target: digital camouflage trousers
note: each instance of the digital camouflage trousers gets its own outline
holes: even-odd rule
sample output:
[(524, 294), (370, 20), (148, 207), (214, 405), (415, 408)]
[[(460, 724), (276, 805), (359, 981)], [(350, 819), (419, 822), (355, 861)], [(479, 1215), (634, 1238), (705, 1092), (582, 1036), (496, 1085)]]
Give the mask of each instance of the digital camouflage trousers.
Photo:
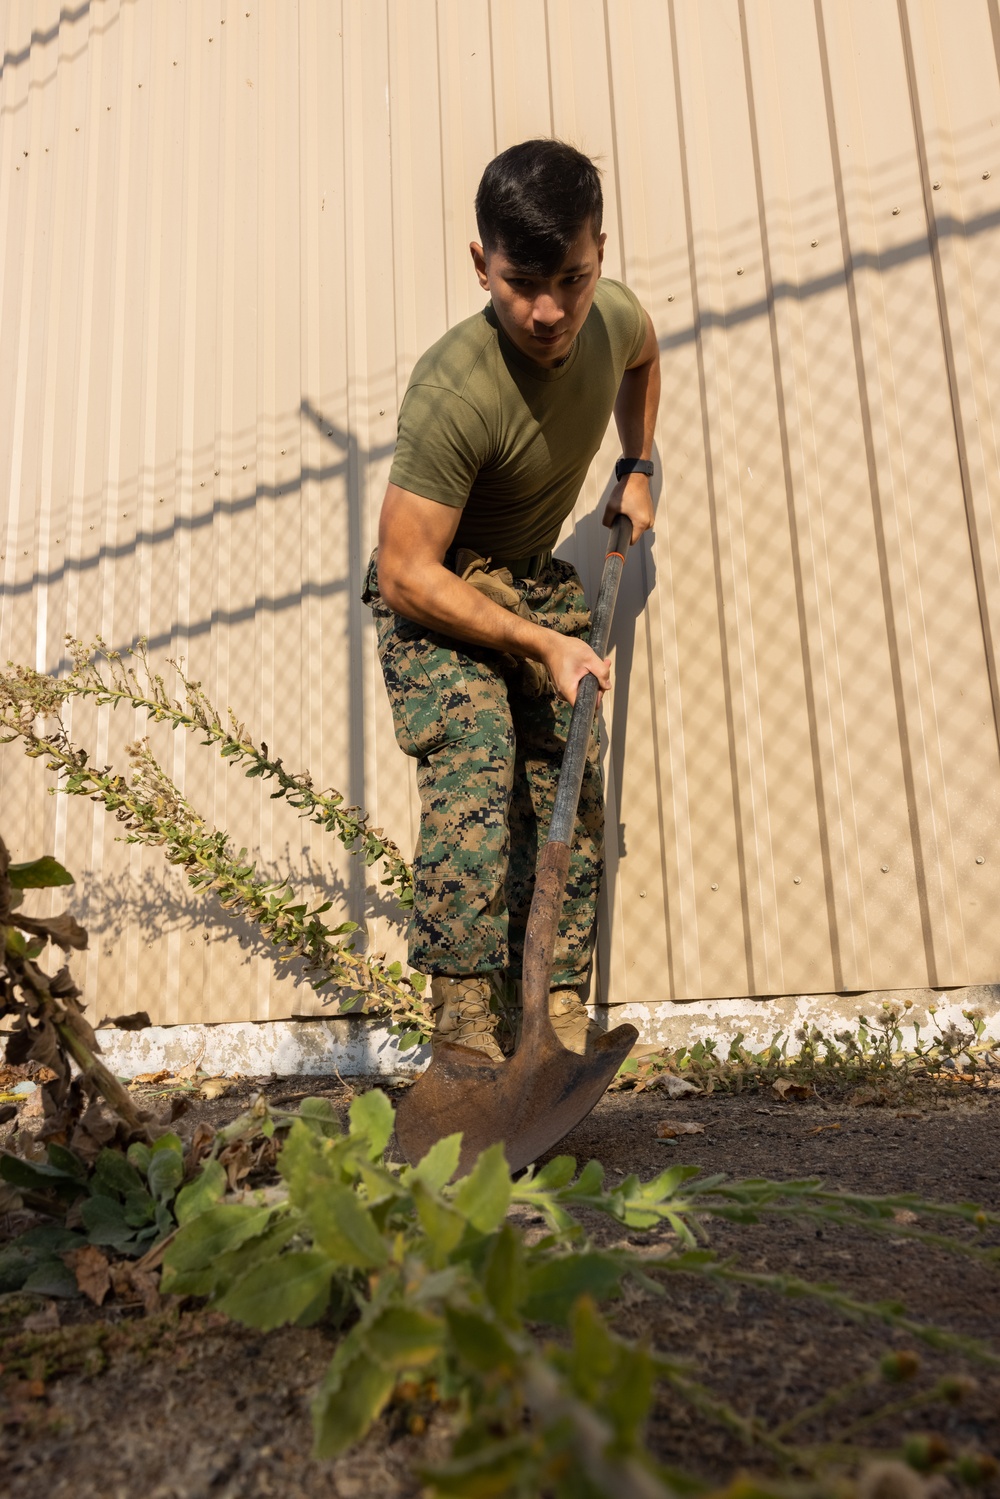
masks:
[[(407, 940), (410, 966), (432, 976), (484, 974), (500, 971), (519, 979), (537, 861), (547, 836), (572, 709), (549, 689), (540, 693), (514, 658), (437, 634), (393, 612), (380, 600), (374, 554), (363, 594), (375, 617), (379, 653), (399, 747), (415, 761), (421, 808), (420, 829), (414, 859), (414, 906)], [(603, 870), (603, 792), (595, 722), (585, 771), (551, 978), (552, 987), (578, 987), (586, 982), (591, 964), (598, 894)], [(591, 620), (578, 576), (569, 563), (553, 558), (534, 579), (516, 580), (514, 585), (538, 623), (586, 639)]]

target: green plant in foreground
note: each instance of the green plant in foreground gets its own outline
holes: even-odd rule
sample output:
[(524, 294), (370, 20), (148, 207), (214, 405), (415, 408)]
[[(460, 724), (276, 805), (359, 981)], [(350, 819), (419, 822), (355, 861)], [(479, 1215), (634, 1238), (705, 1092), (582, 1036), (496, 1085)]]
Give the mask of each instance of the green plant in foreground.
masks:
[(348, 921), (331, 928), (323, 920), (331, 901), (312, 907), (297, 900), (287, 881), (271, 881), (260, 875), (245, 849), (234, 850), (226, 833), (210, 827), (188, 802), (155, 759), (145, 739), (129, 746), (132, 779), (90, 765), (87, 753), (69, 739), (59, 709), (73, 694), (92, 697), (105, 706), (127, 702), (153, 717), (198, 730), (251, 777), (273, 777), (279, 782), (275, 797), (285, 797), (304, 814), (333, 831), (369, 863), (382, 856), (390, 862), (388, 879), (406, 899), (408, 871), (394, 845), (367, 827), (367, 818), (355, 809), (341, 809), (339, 793), (315, 793), (307, 776), (292, 776), (254, 744), (234, 718), (228, 731), (196, 683), (182, 677), (187, 695), (187, 711), (172, 700), (140, 651), (146, 682), (144, 696), (136, 671), (123, 665), (119, 653), (104, 651), (111, 673), (106, 680), (78, 641), (69, 643), (76, 663), (70, 677), (57, 679), (14, 665), (0, 677), (0, 727), (7, 731), (2, 743), (20, 737), (28, 757), (42, 758), (58, 778), (57, 790), (99, 802), (125, 826), (125, 841), (163, 848), (168, 862), (184, 868), (192, 888), (217, 897), (224, 909), (235, 911), (256, 926), (283, 962), (301, 960), (307, 980), (318, 990), (330, 985), (349, 992), (340, 1008), (390, 1020), (402, 1046), (414, 1045), (430, 1034), (429, 1010), (421, 997), (426, 983), (419, 973), (404, 977), (400, 963), (386, 965), (378, 955), (356, 953), (352, 939), (358, 924)]
[(105, 1247), (125, 1257), (137, 1257), (183, 1222), (192, 1203), (202, 1203), (215, 1182), (220, 1197), (225, 1188), (225, 1172), (203, 1174), (196, 1182), (183, 1187), (184, 1161), (182, 1142), (174, 1133), (164, 1132), (149, 1145), (135, 1141), (126, 1154), (105, 1146), (91, 1169), (69, 1148), (49, 1143), (46, 1161), (29, 1161), (8, 1153), (0, 1154), (0, 1178), (26, 1199), (54, 1215), (61, 1209), (77, 1226), (54, 1222), (29, 1229), (0, 1250), (0, 1294), (21, 1290), (49, 1296), (76, 1296), (78, 1284), (64, 1257), (89, 1245)]
[[(719, 1260), (705, 1244), (705, 1224), (714, 1216), (747, 1223), (767, 1213), (894, 1228), (899, 1204), (983, 1228), (1000, 1220), (968, 1205), (931, 1207), (910, 1196), (880, 1199), (825, 1191), (818, 1182), (729, 1182), (720, 1175), (696, 1181), (697, 1169), (677, 1165), (644, 1184), (635, 1175), (608, 1189), (597, 1161), (578, 1173), (571, 1157), (559, 1157), (513, 1181), (498, 1145), (482, 1154), (470, 1175), (453, 1184), (461, 1140), (443, 1139), (414, 1167), (392, 1165), (382, 1155), (394, 1125), (391, 1104), (376, 1090), (355, 1099), (344, 1135), (327, 1100), (304, 1100), (298, 1118), (270, 1111), (263, 1101), (225, 1132), (288, 1130), (277, 1163), (283, 1186), (220, 1202), (208, 1192), (164, 1248), (163, 1292), (204, 1297), (231, 1317), (260, 1329), (331, 1320), (343, 1333), (313, 1407), (317, 1453), (332, 1456), (360, 1440), (390, 1402), (416, 1390), (444, 1406), (456, 1431), (450, 1459), (426, 1477), (441, 1495), (663, 1496), (701, 1486), (657, 1465), (643, 1445), (643, 1427), (658, 1383), (665, 1382), (689, 1404), (730, 1425), (784, 1470), (822, 1475), (831, 1461), (856, 1463), (868, 1454), (848, 1439), (819, 1446), (792, 1441), (793, 1429), (769, 1431), (759, 1419), (744, 1418), (702, 1385), (685, 1364), (618, 1336), (599, 1310), (631, 1279), (649, 1295), (663, 1295), (669, 1278), (678, 1274), (812, 1298), (852, 1318), (883, 1322), (927, 1343), (1000, 1367), (1000, 1357), (976, 1342), (910, 1319), (897, 1303), (862, 1303), (840, 1290), (788, 1276), (758, 1274)], [(584, 1234), (579, 1215), (596, 1212), (616, 1221), (632, 1235), (658, 1231), (653, 1245), (597, 1249)], [(541, 1216), (549, 1230), (533, 1244), (509, 1217), (512, 1211)], [(971, 1247), (918, 1223), (911, 1232), (966, 1253)], [(537, 1325), (557, 1330), (558, 1343), (539, 1340)], [(995, 1262), (1000, 1250), (975, 1246), (980, 1257)]]
[[(452, 1184), (460, 1141), (442, 1140), (416, 1168), (393, 1166), (382, 1155), (394, 1121), (387, 1098), (375, 1091), (355, 1100), (346, 1136), (324, 1099), (306, 1099), (295, 1112), (256, 1099), (248, 1111), (215, 1132), (201, 1124), (184, 1158), (176, 1135), (100, 1154), (93, 1168), (50, 1141), (46, 1163), (0, 1156), (0, 1176), (62, 1221), (31, 1229), (0, 1254), (0, 1290), (71, 1296), (80, 1254), (102, 1257), (90, 1245), (133, 1260), (143, 1278), (163, 1258), (163, 1292), (206, 1297), (227, 1315), (266, 1330), (287, 1322), (335, 1324), (343, 1335), (313, 1408), (318, 1451), (333, 1454), (361, 1439), (387, 1403), (442, 1409), (455, 1434), (451, 1456), (429, 1476), (438, 1494), (661, 1496), (705, 1487), (656, 1465), (643, 1445), (643, 1426), (658, 1384), (666, 1383), (696, 1410), (727, 1425), (784, 1471), (812, 1473), (817, 1481), (868, 1456), (859, 1441), (871, 1424), (913, 1408), (960, 1399), (969, 1382), (951, 1375), (899, 1395), (897, 1387), (920, 1369), (916, 1354), (892, 1352), (876, 1367), (774, 1429), (731, 1408), (680, 1362), (618, 1337), (597, 1307), (614, 1300), (629, 1277), (647, 1294), (660, 1296), (676, 1274), (815, 1300), (850, 1318), (885, 1323), (926, 1344), (1000, 1367), (996, 1353), (939, 1327), (915, 1322), (895, 1303), (865, 1304), (834, 1287), (750, 1271), (718, 1259), (706, 1245), (706, 1226), (714, 1216), (741, 1223), (777, 1215), (913, 1237), (996, 1265), (1000, 1250), (947, 1234), (947, 1223), (996, 1229), (1000, 1218), (972, 1205), (925, 1204), (910, 1193), (884, 1199), (829, 1191), (817, 1182), (735, 1182), (678, 1165), (643, 1184), (635, 1175), (609, 1188), (597, 1161), (579, 1172), (567, 1156), (512, 1181), (499, 1146), (483, 1154), (469, 1177)], [(877, 1398), (879, 1384), (889, 1384), (893, 1396), (824, 1441), (803, 1442), (801, 1431), (864, 1389)], [(653, 1244), (596, 1249), (581, 1228), (580, 1215), (608, 1216), (634, 1237), (659, 1230)], [(233, 1195), (228, 1161), (255, 1156), (265, 1162), (265, 1186)], [(949, 1461), (956, 1472), (987, 1474), (989, 1459), (966, 1452)], [(548, 1232), (531, 1244), (510, 1214), (548, 1223)], [(14, 1352), (15, 1361), (42, 1356), (34, 1343)], [(537, 1326), (555, 1328), (559, 1343), (540, 1342)], [(280, 1184), (270, 1175), (276, 1153)]]

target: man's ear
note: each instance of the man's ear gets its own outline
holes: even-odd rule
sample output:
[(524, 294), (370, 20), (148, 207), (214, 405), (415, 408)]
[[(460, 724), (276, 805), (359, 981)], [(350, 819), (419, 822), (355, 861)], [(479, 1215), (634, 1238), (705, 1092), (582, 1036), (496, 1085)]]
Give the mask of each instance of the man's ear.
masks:
[(485, 290), (489, 290), (489, 282), (484, 251), (481, 245), (476, 242), (471, 242), (469, 247), (477, 277), (481, 286)]
[(597, 255), (599, 274), (602, 266), (605, 246), (607, 238), (606, 232), (602, 232), (598, 239)]

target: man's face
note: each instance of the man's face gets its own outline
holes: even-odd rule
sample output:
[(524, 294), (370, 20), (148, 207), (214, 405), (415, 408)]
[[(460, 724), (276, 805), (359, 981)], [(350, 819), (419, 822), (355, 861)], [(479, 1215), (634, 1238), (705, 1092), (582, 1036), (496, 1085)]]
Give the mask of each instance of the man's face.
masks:
[(518, 350), (543, 367), (552, 368), (567, 357), (591, 307), (600, 273), (606, 235), (596, 236), (591, 225), (581, 229), (558, 270), (548, 277), (529, 273), (515, 265), (501, 248), (485, 252), (476, 242), (469, 246), (481, 286), (489, 292), (500, 326)]

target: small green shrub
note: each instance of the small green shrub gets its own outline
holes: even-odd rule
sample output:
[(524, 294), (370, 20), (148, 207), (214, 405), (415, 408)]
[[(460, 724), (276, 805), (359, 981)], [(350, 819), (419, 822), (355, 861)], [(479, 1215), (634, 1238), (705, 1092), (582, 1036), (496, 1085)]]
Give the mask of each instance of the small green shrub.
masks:
[[(512, 1180), (499, 1145), (481, 1154), (471, 1174), (455, 1182), (461, 1138), (442, 1139), (416, 1167), (394, 1165), (384, 1155), (393, 1127), (393, 1109), (383, 1094), (372, 1090), (354, 1101), (345, 1135), (327, 1099), (304, 1100), (298, 1116), (270, 1111), (262, 1100), (230, 1129), (276, 1131), (284, 1142), (276, 1160), (281, 1187), (209, 1201), (172, 1236), (164, 1252), (163, 1292), (202, 1297), (234, 1319), (263, 1330), (323, 1321), (339, 1331), (339, 1343), (313, 1406), (316, 1452), (333, 1456), (363, 1439), (385, 1407), (422, 1391), (447, 1409), (455, 1432), (450, 1459), (426, 1476), (435, 1493), (462, 1495), (651, 1496), (699, 1485), (657, 1466), (644, 1444), (644, 1426), (659, 1384), (665, 1382), (693, 1406), (733, 1426), (784, 1471), (824, 1475), (830, 1451), (795, 1441), (795, 1421), (777, 1431), (742, 1416), (700, 1383), (686, 1363), (619, 1337), (602, 1312), (631, 1280), (647, 1294), (665, 1295), (672, 1276), (693, 1276), (813, 1299), (851, 1317), (901, 1328), (913, 1339), (1000, 1367), (1000, 1356), (974, 1341), (910, 1319), (901, 1305), (863, 1303), (835, 1287), (745, 1270), (717, 1257), (707, 1243), (707, 1226), (714, 1216), (745, 1224), (774, 1214), (913, 1237), (997, 1264), (1000, 1250), (943, 1232), (942, 1221), (996, 1228), (1000, 1218), (972, 1206), (927, 1205), (911, 1194), (882, 1198), (828, 1191), (819, 1182), (734, 1182), (677, 1165), (644, 1182), (634, 1175), (609, 1188), (596, 1160), (579, 1172), (572, 1157), (559, 1157)], [(597, 1212), (632, 1233), (657, 1232), (653, 1246), (599, 1248), (587, 1236), (582, 1221)], [(544, 1220), (548, 1230), (533, 1243), (509, 1216), (513, 1210)], [(824, 1411), (850, 1396), (856, 1385), (828, 1396)], [(919, 1397), (948, 1400), (953, 1381)], [(866, 1453), (842, 1441), (839, 1460)], [(865, 1382), (889, 1378), (875, 1369)], [(902, 1408), (894, 1394), (885, 1409)], [(912, 1224), (898, 1221), (904, 1205)]]

